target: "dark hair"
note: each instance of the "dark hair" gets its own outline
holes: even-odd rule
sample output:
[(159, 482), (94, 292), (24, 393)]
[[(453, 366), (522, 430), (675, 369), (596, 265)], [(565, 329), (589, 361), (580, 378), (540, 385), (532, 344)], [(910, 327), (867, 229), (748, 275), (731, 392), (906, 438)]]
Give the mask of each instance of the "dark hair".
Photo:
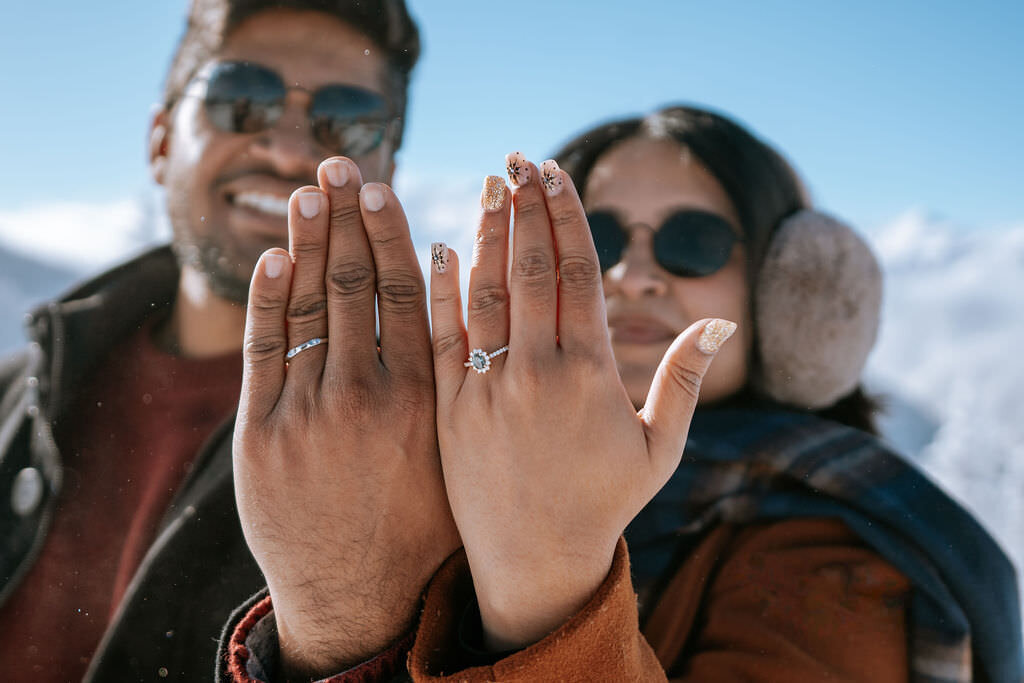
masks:
[(229, 34), (247, 19), (265, 10), (282, 9), (317, 11), (333, 16), (358, 30), (372, 40), (384, 53), (387, 64), (385, 94), (400, 122), (396, 131), (395, 150), (400, 147), (407, 103), (407, 91), (411, 73), (421, 51), (418, 29), (402, 0), (193, 0), (188, 16), (186, 28), (175, 51), (164, 85), (164, 106), (170, 110), (199, 68), (217, 54)]
[[(583, 198), (588, 177), (598, 159), (619, 143), (635, 137), (664, 138), (676, 141), (701, 162), (722, 186), (736, 210), (746, 239), (748, 280), (752, 287), (774, 232), (783, 219), (801, 209), (810, 208), (810, 201), (793, 168), (780, 154), (726, 116), (709, 110), (690, 106), (669, 106), (644, 117), (631, 118), (605, 123), (583, 133), (563, 146), (553, 157), (571, 177)], [(879, 405), (859, 385), (854, 390), (828, 407), (814, 412), (819, 415), (876, 434), (873, 416)], [(729, 399), (729, 403), (763, 403), (767, 397), (760, 396), (749, 382), (746, 387)], [(751, 376), (755, 376), (761, 362), (755, 342), (751, 365)], [(750, 296), (751, 306), (756, 306), (756, 297)]]

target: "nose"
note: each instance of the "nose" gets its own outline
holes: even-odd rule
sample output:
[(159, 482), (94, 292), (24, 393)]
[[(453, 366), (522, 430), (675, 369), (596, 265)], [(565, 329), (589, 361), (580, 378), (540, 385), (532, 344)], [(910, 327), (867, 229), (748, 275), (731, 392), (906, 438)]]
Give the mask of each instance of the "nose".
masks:
[(283, 114), (276, 124), (254, 138), (251, 154), (255, 157), (270, 163), (282, 178), (315, 179), (317, 166), (328, 154), (321, 150), (319, 145), (313, 137), (307, 114), (309, 103), (309, 94), (291, 89), (286, 97)]
[(628, 299), (640, 299), (646, 297), (666, 295), (669, 290), (669, 283), (666, 276), (654, 259), (650, 232), (634, 230), (629, 243), (624, 250), (622, 260), (605, 273), (605, 289), (607, 293), (617, 292)]

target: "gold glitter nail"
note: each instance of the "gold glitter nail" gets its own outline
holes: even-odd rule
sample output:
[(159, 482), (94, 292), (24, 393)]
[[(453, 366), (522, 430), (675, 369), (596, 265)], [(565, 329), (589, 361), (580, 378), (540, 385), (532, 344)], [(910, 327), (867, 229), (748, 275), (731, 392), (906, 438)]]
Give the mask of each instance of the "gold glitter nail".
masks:
[(521, 152), (517, 151), (506, 155), (506, 167), (508, 176), (510, 181), (513, 185), (520, 186), (525, 185), (530, 179), (530, 169), (524, 156)]
[(442, 242), (431, 243), (431, 259), (436, 272), (441, 273), (446, 272), (449, 261), (449, 253), (446, 244)]
[(724, 342), (731, 337), (737, 328), (736, 323), (721, 319), (715, 319), (707, 323), (697, 343), (698, 349), (705, 354), (712, 355), (716, 353)]
[(503, 178), (499, 176), (491, 175), (485, 177), (481, 197), (481, 206), (486, 211), (496, 211), (501, 209), (504, 203), (506, 186)]
[(563, 185), (563, 181), (559, 172), (560, 169), (556, 161), (550, 159), (543, 162), (540, 167), (541, 176), (541, 180), (546, 193), (550, 196), (556, 196), (561, 190)]

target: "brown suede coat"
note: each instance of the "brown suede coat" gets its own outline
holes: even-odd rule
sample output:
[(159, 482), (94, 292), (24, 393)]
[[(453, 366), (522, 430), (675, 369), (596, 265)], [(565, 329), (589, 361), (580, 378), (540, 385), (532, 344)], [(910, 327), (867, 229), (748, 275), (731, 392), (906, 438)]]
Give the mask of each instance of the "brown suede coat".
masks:
[(625, 542), (620, 540), (609, 576), (586, 607), (562, 627), (539, 642), (492, 665), (457, 671), (458, 611), (451, 606), (467, 603), (473, 593), (464, 555), (456, 555), (439, 571), (428, 591), (423, 615), (407, 666), (414, 681), (475, 683), (485, 681), (784, 681), (796, 683), (826, 681), (906, 681), (908, 672), (904, 601), (911, 587), (907, 579), (856, 538), (841, 522), (827, 519), (799, 519), (737, 527), (720, 526), (707, 536), (671, 578), (641, 630)]

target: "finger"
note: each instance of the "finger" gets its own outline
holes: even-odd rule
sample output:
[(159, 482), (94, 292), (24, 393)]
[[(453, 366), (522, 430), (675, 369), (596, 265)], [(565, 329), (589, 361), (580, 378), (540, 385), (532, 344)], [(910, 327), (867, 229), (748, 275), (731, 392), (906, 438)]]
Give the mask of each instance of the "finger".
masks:
[[(473, 263), (470, 274), (469, 289), (468, 327), (469, 349), (482, 349), (488, 354), (507, 344), (509, 340), (508, 250), (509, 224), (511, 205), (511, 196), (501, 176), (489, 176), (485, 179), (481, 199), (482, 212), (474, 244)], [(506, 357), (502, 354), (491, 359), (492, 366), (500, 367)]]
[(644, 429), (651, 461), (666, 480), (678, 464), (684, 448), (691, 418), (698, 402), (700, 385), (719, 348), (736, 330), (736, 323), (721, 319), (705, 319), (694, 324), (677, 337), (664, 356), (658, 368), (645, 404), (639, 413)]
[(372, 252), (363, 226), (359, 198), (362, 179), (358, 165), (345, 157), (335, 157), (322, 162), (318, 172), (319, 183), (329, 197), (329, 240), (325, 281), (330, 342), (327, 352), (326, 372), (349, 376), (359, 368), (373, 367), (379, 363), (376, 334), (376, 277)]
[(459, 283), (459, 262), (457, 253), (442, 243), (431, 244), (432, 263), (431, 268), (430, 302), (435, 383), (439, 406), (450, 405), (458, 394), (467, 375), (467, 370), (463, 365), (468, 355), (467, 334), (463, 321), (461, 295)]
[(575, 187), (568, 175), (560, 169), (554, 160), (546, 160), (540, 166), (541, 182), (546, 198), (557, 256), (558, 278), (558, 306), (557, 331), (560, 347), (568, 351), (585, 351), (590, 353), (599, 348), (611, 353), (600, 266), (584, 210)]
[(398, 199), (387, 185), (368, 182), (360, 191), (361, 212), (376, 269), (376, 286), (380, 333), (381, 360), (385, 367), (397, 369), (432, 378), (429, 326), (427, 321), (426, 288), (412, 242), (405, 214)]
[[(289, 202), (289, 249), (293, 262), (293, 276), (287, 315), (289, 350), (306, 342), (327, 336), (326, 297), (324, 286), (324, 272), (327, 248), (327, 232), (326, 197), (318, 187), (306, 186), (294, 191)], [(303, 351), (289, 360), (288, 383), (307, 391), (318, 384), (323, 370), (326, 346), (322, 344)]]
[(556, 338), (557, 289), (554, 246), (547, 209), (536, 166), (526, 160), (520, 152), (514, 152), (506, 157), (510, 181), (516, 186), (513, 198), (515, 213), (513, 236), (512, 266), (509, 278), (510, 306), (510, 348), (522, 350), (524, 357), (532, 357), (542, 351), (554, 351)]
[(240, 419), (262, 421), (272, 412), (280, 396), (285, 380), (285, 353), (287, 349), (286, 318), (292, 270), (290, 254), (282, 249), (270, 249), (262, 255), (254, 271), (249, 291), (243, 349), (243, 378), (239, 409)]

